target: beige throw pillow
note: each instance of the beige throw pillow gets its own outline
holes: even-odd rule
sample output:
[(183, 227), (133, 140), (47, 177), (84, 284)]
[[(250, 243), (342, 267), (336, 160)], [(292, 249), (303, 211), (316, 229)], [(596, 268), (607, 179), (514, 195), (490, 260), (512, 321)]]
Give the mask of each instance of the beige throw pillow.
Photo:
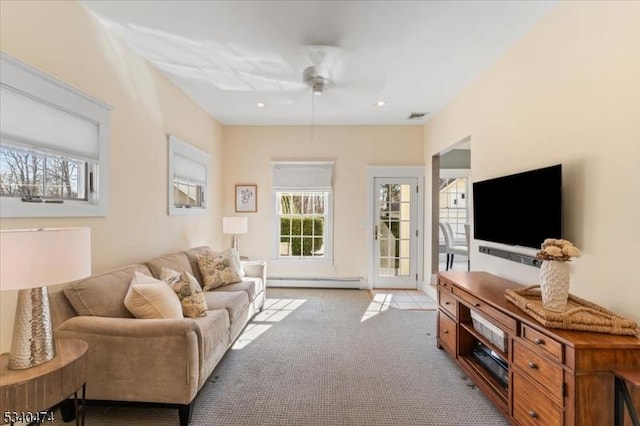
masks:
[(237, 273), (240, 277), (244, 277), (245, 275), (240, 258), (238, 251), (234, 247), (226, 250), (219, 254), (219, 258), (220, 257), (228, 258), (231, 262), (232, 266)]
[(134, 317), (142, 319), (172, 319), (183, 318), (182, 307), (179, 299), (173, 291), (164, 282), (148, 276), (136, 271), (132, 279), (128, 290), (124, 300), (124, 304), (127, 309)]
[(201, 288), (195, 277), (187, 272), (179, 272), (163, 267), (161, 273), (161, 279), (169, 285), (178, 296), (182, 305), (183, 316), (192, 318), (206, 316), (207, 307), (205, 298)]
[(203, 281), (203, 287), (206, 292), (222, 286), (233, 283), (240, 282), (242, 279), (236, 269), (233, 265), (232, 260), (222, 255), (214, 258), (206, 256), (202, 256), (198, 258), (198, 265)]

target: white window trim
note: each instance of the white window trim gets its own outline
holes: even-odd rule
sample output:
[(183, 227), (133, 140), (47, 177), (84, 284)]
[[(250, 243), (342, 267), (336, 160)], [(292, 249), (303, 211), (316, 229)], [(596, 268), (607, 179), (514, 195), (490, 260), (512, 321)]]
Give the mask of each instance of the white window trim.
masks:
[(1, 84), (57, 108), (80, 116), (98, 125), (99, 151), (99, 159), (96, 167), (89, 167), (89, 171), (94, 173), (95, 178), (94, 186), (95, 192), (89, 195), (89, 201), (75, 201), (65, 200), (64, 204), (42, 203), (26, 203), (15, 197), (1, 197), (0, 210), (0, 217), (6, 218), (13, 217), (71, 217), (106, 216), (108, 208), (108, 191), (110, 106), (51, 76), (0, 51), (0, 80)]
[[(210, 166), (210, 157), (208, 153), (195, 147), (192, 145), (170, 134), (168, 137), (168, 215), (203, 215), (208, 214), (209, 208), (208, 192), (210, 175), (209, 164)], [(204, 207), (192, 207), (188, 208), (180, 207), (175, 207), (173, 194), (174, 163), (176, 154), (183, 156), (192, 161), (204, 165), (206, 177), (206, 182), (203, 183)]]
[[(273, 252), (272, 261), (279, 265), (300, 265), (306, 263), (317, 265), (318, 264), (328, 264), (333, 265), (334, 261), (333, 256), (333, 236), (334, 232), (333, 219), (333, 190), (318, 190), (311, 189), (307, 190), (293, 190), (289, 191), (283, 190), (273, 190), (273, 204), (274, 208), (273, 215), (273, 227), (274, 231), (273, 240)], [(325, 249), (324, 257), (281, 257), (279, 253), (280, 251), (280, 232), (278, 194), (282, 192), (323, 192), (327, 193), (327, 198), (325, 207), (326, 215), (325, 229), (326, 233), (324, 237)]]

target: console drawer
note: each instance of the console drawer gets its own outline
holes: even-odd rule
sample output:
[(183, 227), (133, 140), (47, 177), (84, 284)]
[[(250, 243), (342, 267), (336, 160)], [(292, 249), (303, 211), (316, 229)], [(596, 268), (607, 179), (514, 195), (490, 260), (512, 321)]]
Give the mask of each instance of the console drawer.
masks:
[(447, 291), (451, 292), (451, 288), (452, 288), (455, 286), (446, 280), (441, 277), (439, 277), (438, 280), (438, 285)]
[(513, 364), (534, 381), (538, 383), (548, 391), (548, 396), (556, 401), (561, 402), (563, 398), (563, 370), (562, 366), (533, 351), (526, 344), (514, 339), (513, 346)]
[(456, 308), (456, 299), (446, 290), (438, 287), (438, 300), (440, 307), (447, 311), (454, 319), (457, 317)]
[(438, 325), (438, 336), (443, 344), (446, 348), (455, 358), (456, 350), (456, 323), (445, 314), (439, 310)]
[(485, 313), (487, 317), (496, 321), (515, 334), (517, 326), (515, 319), (501, 312), (468, 293), (453, 286), (452, 290), (453, 294), (465, 302), (474, 309)]
[(563, 409), (547, 398), (542, 393), (535, 391), (532, 384), (522, 375), (514, 372), (513, 377), (513, 416), (519, 425), (529, 425), (546, 426), (563, 425)]
[(548, 355), (559, 362), (563, 363), (563, 347), (561, 343), (534, 329), (524, 324), (522, 326), (522, 337), (526, 340), (534, 344)]

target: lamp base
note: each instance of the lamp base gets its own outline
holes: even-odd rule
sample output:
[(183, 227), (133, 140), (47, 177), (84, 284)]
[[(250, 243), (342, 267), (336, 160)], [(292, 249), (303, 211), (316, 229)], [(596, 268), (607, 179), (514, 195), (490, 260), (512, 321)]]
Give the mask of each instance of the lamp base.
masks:
[(55, 350), (47, 287), (24, 289), (19, 291), (14, 324), (14, 328), (8, 368), (12, 370), (18, 370), (30, 368), (52, 360), (55, 356)]
[(234, 249), (239, 253), (238, 237), (237, 234), (234, 234), (232, 238), (232, 248)]

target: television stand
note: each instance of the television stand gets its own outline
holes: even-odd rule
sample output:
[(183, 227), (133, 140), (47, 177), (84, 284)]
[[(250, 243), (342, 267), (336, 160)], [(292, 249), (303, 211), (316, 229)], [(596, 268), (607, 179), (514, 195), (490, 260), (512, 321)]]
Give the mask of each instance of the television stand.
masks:
[[(613, 423), (615, 414), (613, 370), (636, 370), (640, 368), (640, 341), (638, 337), (545, 328), (504, 297), (504, 290), (522, 288), (518, 284), (485, 272), (449, 271), (439, 273), (437, 286), (439, 309), (438, 315), (437, 346), (446, 351), (512, 424), (525, 425), (562, 425), (599, 426)], [(495, 360), (506, 369), (506, 383), (473, 354), (478, 342), (490, 349)], [(631, 399), (637, 407), (640, 403), (640, 389), (632, 389)]]

